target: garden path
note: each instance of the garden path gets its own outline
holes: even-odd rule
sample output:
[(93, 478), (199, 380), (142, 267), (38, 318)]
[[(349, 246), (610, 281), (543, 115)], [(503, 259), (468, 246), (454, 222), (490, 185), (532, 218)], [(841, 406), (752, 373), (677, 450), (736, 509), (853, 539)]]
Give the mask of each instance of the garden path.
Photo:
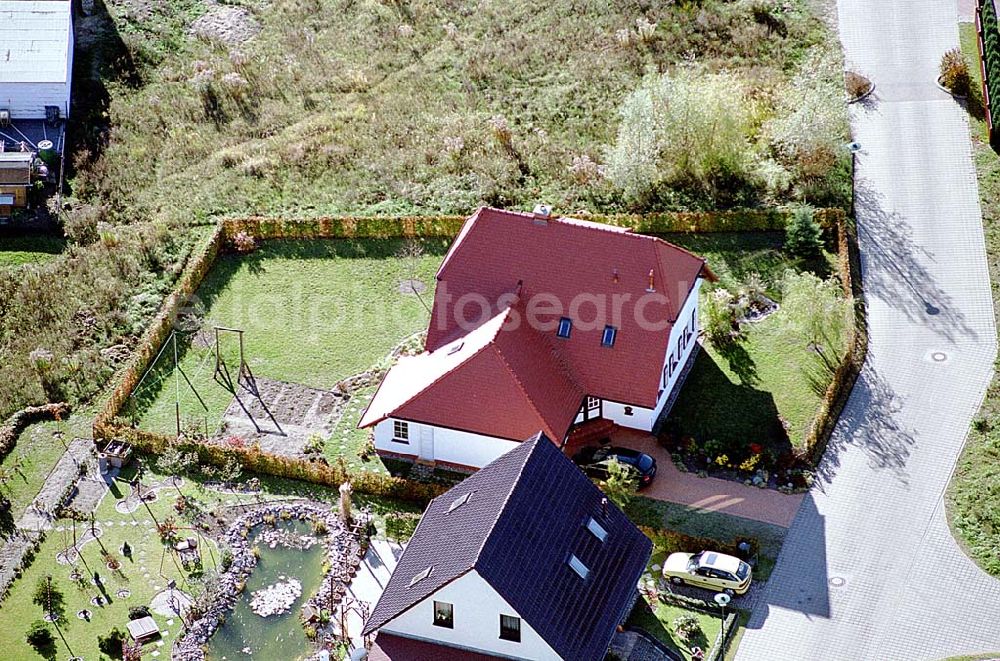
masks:
[(849, 68), (869, 76), (877, 84), (875, 98), (850, 110), (854, 138), (861, 146), (855, 169), (855, 203), (870, 335), (867, 363), (837, 424), (814, 485), (797, 514), (762, 599), (753, 612), (737, 656), (738, 660), (791, 659), (920, 661), (988, 651), (1000, 642), (1000, 582), (981, 571), (962, 551), (948, 529), (943, 496), (993, 372), (997, 336), (966, 110), (935, 84), (941, 54), (959, 45), (956, 0), (838, 0), (840, 29)]

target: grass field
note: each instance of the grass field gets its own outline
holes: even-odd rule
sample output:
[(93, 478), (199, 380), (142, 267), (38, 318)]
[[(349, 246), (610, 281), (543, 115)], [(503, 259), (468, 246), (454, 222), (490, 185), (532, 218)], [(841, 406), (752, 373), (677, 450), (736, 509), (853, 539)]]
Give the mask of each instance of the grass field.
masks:
[(44, 262), (53, 259), (66, 248), (66, 240), (60, 237), (42, 236), (13, 237), (0, 237), (0, 269)]
[[(329, 390), (339, 380), (373, 367), (407, 336), (425, 329), (433, 296), (434, 275), (447, 244), (437, 241), (424, 242), (424, 255), (416, 259), (396, 257), (404, 242), (393, 240), (335, 241), (285, 241), (265, 242), (259, 250), (247, 256), (222, 255), (197, 292), (206, 330), (198, 337), (188, 334), (179, 344), (179, 365), (209, 409), (203, 412), (192, 389), (173, 372), (173, 347), (169, 346), (134, 396), (142, 428), (165, 433), (175, 432), (174, 394), (179, 390), (183, 420), (207, 418), (209, 432), (218, 427), (223, 412), (231, 400), (231, 394), (214, 381), (214, 325), (245, 330), (245, 357), (255, 375)], [(238, 364), (238, 342), (230, 335), (223, 339), (222, 353), (232, 373)], [(414, 276), (428, 287), (419, 297), (401, 291), (401, 282)]]
[[(802, 264), (782, 252), (783, 233), (744, 233), (736, 234), (667, 237), (681, 245), (706, 257), (710, 266), (729, 290), (737, 290), (752, 272), (763, 277), (770, 296), (783, 305), (779, 310), (761, 322), (749, 325), (746, 341), (722, 351), (706, 341), (671, 413), (682, 433), (703, 441), (715, 441), (722, 445), (720, 453), (756, 442), (780, 454), (802, 443), (821, 401), (821, 394), (831, 375), (809, 343), (820, 343), (815, 333), (816, 321), (823, 312), (801, 300), (801, 295), (785, 301), (782, 285), (785, 271), (811, 270), (826, 278), (834, 270), (835, 256), (829, 253), (811, 263)], [(843, 353), (846, 340), (846, 324), (822, 342), (834, 347), (837, 357)]]
[[(947, 494), (947, 501), (950, 523), (967, 552), (983, 569), (995, 576), (1000, 576), (1000, 379), (994, 377), (960, 458)], [(985, 124), (981, 119), (981, 110), (977, 112), (978, 92), (970, 101), (970, 120), (973, 142), (973, 153), (977, 170), (988, 260), (991, 276), (995, 310), (1000, 311), (1000, 157), (988, 144)], [(981, 82), (974, 24), (960, 24), (960, 32), (963, 52), (972, 64), (973, 89), (978, 90)]]

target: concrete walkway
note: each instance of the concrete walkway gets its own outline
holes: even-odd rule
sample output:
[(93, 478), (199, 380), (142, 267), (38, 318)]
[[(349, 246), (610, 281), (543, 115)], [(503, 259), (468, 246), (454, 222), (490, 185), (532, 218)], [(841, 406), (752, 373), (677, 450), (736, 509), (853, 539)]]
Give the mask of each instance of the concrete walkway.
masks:
[(958, 45), (956, 0), (839, 0), (840, 31), (849, 66), (876, 81), (878, 97), (870, 107), (851, 109), (855, 139), (863, 146), (856, 167), (858, 225), (871, 334), (869, 360), (842, 416), (820, 468), (820, 480), (802, 503), (761, 603), (755, 609), (737, 659), (917, 661), (996, 650), (1000, 645), (1000, 583), (984, 574), (962, 553), (947, 529), (942, 496), (993, 371), (997, 340), (967, 120), (963, 108), (934, 85), (941, 53)]
[(691, 473), (682, 472), (674, 465), (669, 452), (658, 444), (655, 438), (647, 434), (618, 427), (611, 435), (614, 444), (641, 450), (657, 459), (657, 475), (650, 486), (642, 491), (641, 495), (654, 499), (689, 506), (694, 508), (747, 518), (789, 528), (801, 504), (804, 494), (787, 495), (774, 490), (747, 486), (738, 482), (709, 477), (703, 478)]

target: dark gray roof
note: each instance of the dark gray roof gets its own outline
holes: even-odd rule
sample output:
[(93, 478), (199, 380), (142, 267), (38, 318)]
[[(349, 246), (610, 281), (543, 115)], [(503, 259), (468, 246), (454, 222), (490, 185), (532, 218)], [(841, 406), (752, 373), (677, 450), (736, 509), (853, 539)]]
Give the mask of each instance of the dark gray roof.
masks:
[[(383, 594), (366, 624), (365, 633), (371, 633), (473, 567), (562, 658), (584, 661), (603, 659), (613, 634), (635, 594), (637, 581), (645, 568), (652, 549), (651, 543), (612, 502), (602, 503), (603, 493), (570, 462), (546, 436), (539, 434), (498, 459), (430, 503)], [(571, 554), (576, 555), (591, 572), (584, 580), (566, 564)], [(592, 516), (609, 535), (602, 543), (585, 527)], [(448, 513), (449, 508), (459, 497), (471, 492), (470, 500)], [(431, 574), (411, 587), (412, 578), (430, 566)]]

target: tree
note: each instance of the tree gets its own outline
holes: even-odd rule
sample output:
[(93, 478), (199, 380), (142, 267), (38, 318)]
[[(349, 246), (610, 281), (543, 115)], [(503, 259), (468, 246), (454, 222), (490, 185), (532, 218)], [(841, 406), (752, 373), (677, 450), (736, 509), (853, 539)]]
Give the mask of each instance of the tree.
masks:
[(638, 477), (635, 470), (631, 467), (621, 463), (615, 459), (611, 459), (608, 465), (608, 478), (601, 483), (601, 488), (610, 500), (623, 509), (625, 508), (635, 495), (638, 489)]
[(809, 207), (804, 206), (796, 209), (786, 227), (785, 249), (793, 255), (804, 258), (813, 258), (819, 256), (822, 248), (822, 231), (819, 225), (815, 220), (813, 210)]
[[(159, 471), (170, 476), (175, 476), (188, 473), (199, 464), (197, 453), (193, 452), (184, 452), (176, 447), (171, 446), (166, 448), (156, 461), (156, 466)], [(180, 490), (175, 483), (175, 487), (179, 495), (182, 495)]]
[(52, 575), (48, 575), (38, 580), (33, 597), (33, 603), (43, 608), (48, 616), (55, 618), (63, 612), (63, 604), (64, 598), (61, 592), (52, 584)]
[(123, 631), (117, 627), (113, 627), (108, 634), (97, 637), (98, 647), (101, 652), (112, 658), (121, 659), (123, 654), (123, 644), (128, 641)]
[(55, 652), (55, 638), (45, 622), (41, 620), (35, 620), (31, 625), (26, 635), (26, 642), (41, 655), (47, 657), (53, 656)]

